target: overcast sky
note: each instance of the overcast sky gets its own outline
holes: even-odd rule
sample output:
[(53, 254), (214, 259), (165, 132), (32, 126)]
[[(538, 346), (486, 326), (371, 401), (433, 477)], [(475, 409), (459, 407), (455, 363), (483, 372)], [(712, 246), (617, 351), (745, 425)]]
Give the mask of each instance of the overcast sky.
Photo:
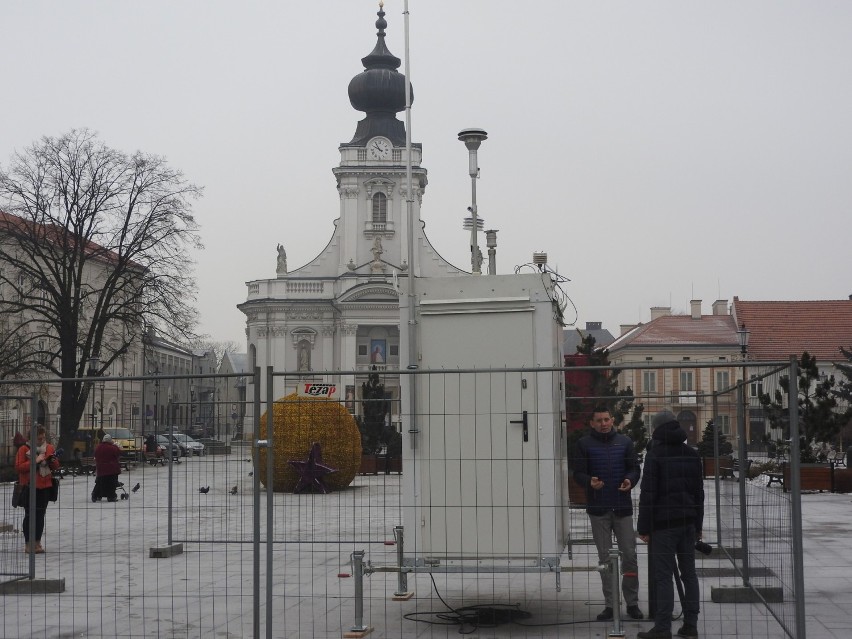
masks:
[[(702, 299), (707, 314), (714, 299), (845, 299), (852, 291), (852, 3), (847, 1), (579, 2), (564, 0), (410, 0), (413, 141), (423, 144), (423, 165), (430, 174), (421, 212), (431, 244), (451, 263), (469, 269), (468, 234), (460, 227), (471, 199), (466, 150), (456, 135), (463, 127), (483, 127), (490, 135), (479, 151), (478, 212), (498, 234), (498, 273), (508, 273), (544, 250), (552, 267), (568, 278), (569, 322), (600, 321), (616, 335), (620, 324), (649, 320), (651, 305), (687, 313), (690, 298)], [(324, 0), (313, 2), (122, 2), (0, 2), (0, 57), (3, 61), (0, 164), (44, 135), (59, 135), (75, 127), (90, 127), (109, 147), (160, 154), (206, 192), (195, 208), (206, 249), (196, 257), (201, 330), (216, 339), (245, 343), (244, 317), (235, 307), (246, 298), (246, 281), (275, 277), (276, 243), (285, 244), (290, 271), (313, 259), (329, 242), (340, 205), (331, 169), (339, 162), (338, 144), (349, 141), (362, 114), (350, 106), (346, 87), (375, 43), (376, 1)], [(404, 59), (403, 0), (386, 0), (387, 44), (394, 54)]]

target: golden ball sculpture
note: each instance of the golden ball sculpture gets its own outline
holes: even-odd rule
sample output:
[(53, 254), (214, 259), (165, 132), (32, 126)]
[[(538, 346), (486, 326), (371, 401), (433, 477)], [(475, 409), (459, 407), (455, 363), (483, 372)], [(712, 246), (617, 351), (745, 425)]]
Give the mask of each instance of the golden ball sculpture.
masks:
[[(273, 492), (293, 492), (298, 482), (299, 474), (287, 461), (293, 460), (306, 461), (313, 443), (318, 442), (321, 447), (323, 464), (335, 468), (336, 472), (325, 475), (323, 481), (330, 491), (342, 490), (352, 482), (360, 466), (362, 453), (360, 432), (353, 417), (339, 401), (320, 398), (304, 397), (293, 393), (275, 401), (273, 408), (273, 427), (275, 462), (273, 470)], [(260, 449), (260, 480), (265, 486), (267, 471), (267, 455), (265, 449)], [(260, 417), (260, 439), (267, 438), (267, 412)]]

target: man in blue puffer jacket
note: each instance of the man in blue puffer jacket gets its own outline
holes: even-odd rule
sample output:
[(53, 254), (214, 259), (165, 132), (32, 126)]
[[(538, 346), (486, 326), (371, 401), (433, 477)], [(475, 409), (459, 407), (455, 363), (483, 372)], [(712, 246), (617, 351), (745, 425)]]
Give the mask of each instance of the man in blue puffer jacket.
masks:
[[(600, 564), (608, 563), (614, 532), (622, 559), (622, 591), (627, 607), (627, 613), (633, 619), (642, 619), (643, 615), (638, 606), (638, 594), (639, 586), (635, 534), (633, 526), (631, 490), (639, 481), (641, 472), (632, 439), (613, 430), (613, 419), (607, 407), (599, 406), (594, 409), (590, 420), (591, 432), (578, 441), (576, 455), (572, 463), (574, 480), (586, 489), (588, 513)], [(602, 572), (601, 577), (605, 608), (596, 618), (602, 622), (613, 619), (612, 582), (610, 573)]]
[(650, 544), (651, 586), (656, 588), (655, 624), (650, 630), (638, 633), (638, 639), (671, 639), (671, 625), (674, 602), (673, 581), (674, 571), (679, 568), (684, 587), (683, 612), (684, 623), (676, 635), (689, 638), (698, 637), (697, 622), (699, 611), (699, 586), (695, 566), (695, 542), (701, 539), (704, 510), (703, 474), (699, 454), (685, 443), (687, 435), (671, 411), (662, 411), (653, 417), (652, 424), (654, 428), (651, 445), (646, 456), (640, 496), (637, 529), (640, 539)]

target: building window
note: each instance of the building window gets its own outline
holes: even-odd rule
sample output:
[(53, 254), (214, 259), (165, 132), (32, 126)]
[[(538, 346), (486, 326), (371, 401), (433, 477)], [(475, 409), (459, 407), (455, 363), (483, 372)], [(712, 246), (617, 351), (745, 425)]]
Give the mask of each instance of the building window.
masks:
[(728, 389), (730, 386), (730, 373), (727, 371), (716, 371), (716, 390), (719, 391)]
[(756, 376), (752, 374), (751, 378), (752, 382), (750, 385), (750, 393), (751, 397), (757, 397), (763, 394), (763, 387), (762, 380), (756, 380)]
[(694, 391), (693, 371), (680, 371), (680, 391)]
[(358, 347), (358, 355), (361, 356), (367, 356), (368, 352), (368, 348), (366, 344), (359, 344)]
[(656, 382), (656, 371), (643, 371), (642, 386), (644, 393), (657, 393)]
[(730, 417), (727, 415), (718, 415), (716, 421), (716, 422), (720, 429), (720, 433), (727, 436), (730, 435)]
[(399, 354), (399, 345), (397, 344), (390, 344), (389, 347), (389, 352), (390, 356), (398, 356)]
[(383, 193), (379, 192), (374, 194), (372, 200), (372, 217), (373, 227), (375, 230), (377, 224), (385, 225), (387, 221), (387, 196)]

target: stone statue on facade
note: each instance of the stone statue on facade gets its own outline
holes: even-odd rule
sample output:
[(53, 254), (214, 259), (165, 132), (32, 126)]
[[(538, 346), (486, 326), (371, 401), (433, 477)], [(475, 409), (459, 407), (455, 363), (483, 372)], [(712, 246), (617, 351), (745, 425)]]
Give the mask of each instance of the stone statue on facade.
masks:
[(298, 371), (310, 371), (310, 356), (309, 345), (304, 342), (300, 346), (298, 356)]
[(377, 235), (374, 239), (373, 245), (371, 249), (374, 259), (374, 263), (377, 263), (381, 261), (381, 256), (383, 252), (381, 237)]
[(371, 252), (374, 258), (370, 265), (371, 272), (374, 276), (378, 275), (381, 276), (385, 271), (385, 265), (380, 258), (384, 251), (382, 245), (381, 237), (377, 235), (374, 239), (373, 245), (371, 249)]
[(282, 276), (287, 274), (287, 261), (286, 252), (283, 245), (279, 243), (277, 246), (277, 275)]

